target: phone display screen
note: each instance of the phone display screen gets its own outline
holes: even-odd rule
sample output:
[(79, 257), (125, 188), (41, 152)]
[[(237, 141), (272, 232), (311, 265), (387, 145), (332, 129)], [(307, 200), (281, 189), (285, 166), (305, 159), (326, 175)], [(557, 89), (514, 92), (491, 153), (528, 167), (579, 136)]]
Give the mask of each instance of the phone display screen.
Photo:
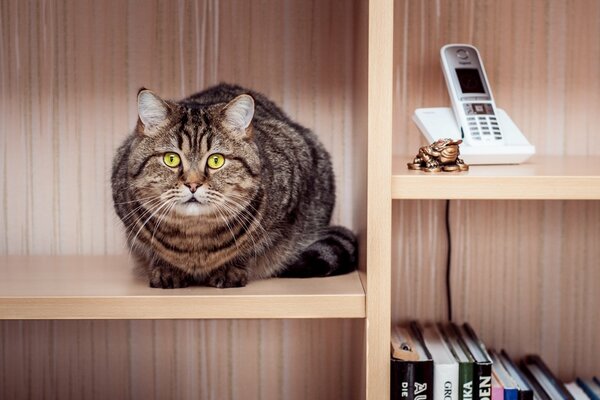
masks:
[(485, 94), (486, 92), (478, 70), (474, 68), (455, 68), (456, 72), (461, 89), (463, 93), (480, 93)]

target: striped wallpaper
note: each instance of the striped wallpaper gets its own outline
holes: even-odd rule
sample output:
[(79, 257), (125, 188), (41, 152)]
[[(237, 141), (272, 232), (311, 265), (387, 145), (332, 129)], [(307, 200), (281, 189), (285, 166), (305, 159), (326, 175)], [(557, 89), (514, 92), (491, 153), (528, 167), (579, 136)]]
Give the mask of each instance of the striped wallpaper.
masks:
[[(354, 4), (311, 0), (221, 1), (70, 0), (40, 1), (1, 0), (0, 9), (0, 254), (112, 254), (125, 252), (123, 231), (111, 205), (110, 172), (114, 150), (136, 124), (136, 92), (144, 85), (166, 98), (179, 99), (220, 81), (233, 82), (259, 90), (278, 103), (294, 119), (315, 131), (332, 154), (337, 178), (338, 205), (333, 219), (350, 226), (354, 223), (351, 169), (353, 165), (352, 126)], [(361, 398), (363, 321), (342, 320), (252, 321), (0, 321), (0, 398), (113, 399), (320, 399)]]
[(253, 5), (244, 1), (115, 1), (3, 1), (0, 5), (1, 15), (0, 128), (2, 132), (0, 173), (4, 195), (0, 199), (0, 224), (7, 233), (0, 239), (0, 252), (11, 254), (109, 254), (123, 252), (123, 239), (111, 204), (110, 171), (114, 150), (133, 128), (137, 117), (135, 100), (139, 87), (151, 88), (165, 98), (179, 99), (219, 82), (234, 82), (264, 92), (295, 119), (316, 132), (333, 155), (337, 176), (339, 204), (335, 219), (350, 224), (352, 219), (349, 191), (352, 179), (344, 173), (352, 163), (351, 106), (353, 62), (352, 32), (353, 8), (337, 2), (301, 1), (266, 1)]

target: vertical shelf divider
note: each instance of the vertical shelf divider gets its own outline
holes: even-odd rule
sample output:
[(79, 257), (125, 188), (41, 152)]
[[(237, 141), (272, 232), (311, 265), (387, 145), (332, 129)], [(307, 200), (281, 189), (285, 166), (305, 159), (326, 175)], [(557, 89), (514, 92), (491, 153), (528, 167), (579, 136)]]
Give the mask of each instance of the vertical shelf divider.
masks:
[(390, 383), (390, 372), (389, 354), (391, 305), (391, 178), (392, 142), (393, 61), (393, 34), (394, 4), (393, 0), (370, 0), (369, 4), (368, 27), (368, 113), (367, 188), (367, 267), (368, 271), (366, 290), (366, 391), (368, 400), (389, 399)]

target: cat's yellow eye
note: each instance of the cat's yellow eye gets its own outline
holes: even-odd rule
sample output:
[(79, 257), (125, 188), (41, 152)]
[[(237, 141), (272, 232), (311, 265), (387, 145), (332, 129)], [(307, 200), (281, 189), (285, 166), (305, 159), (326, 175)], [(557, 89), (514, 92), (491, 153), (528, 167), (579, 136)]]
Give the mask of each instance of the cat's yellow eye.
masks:
[(176, 153), (170, 152), (168, 152), (164, 154), (163, 160), (165, 164), (166, 165), (173, 168), (178, 167), (181, 162), (180, 156)]
[(209, 156), (207, 162), (208, 167), (212, 169), (216, 169), (220, 168), (224, 165), (225, 161), (225, 157), (222, 154), (216, 153)]

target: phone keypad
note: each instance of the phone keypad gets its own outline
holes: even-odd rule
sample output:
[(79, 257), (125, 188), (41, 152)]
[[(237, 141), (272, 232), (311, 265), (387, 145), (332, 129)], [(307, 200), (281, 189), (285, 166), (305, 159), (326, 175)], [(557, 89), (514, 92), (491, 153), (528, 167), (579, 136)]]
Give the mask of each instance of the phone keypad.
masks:
[(488, 142), (493, 142), (502, 140), (502, 136), (497, 119), (494, 115), (481, 115), (473, 116), (469, 115), (467, 119), (469, 130), (473, 139), (477, 141)]

